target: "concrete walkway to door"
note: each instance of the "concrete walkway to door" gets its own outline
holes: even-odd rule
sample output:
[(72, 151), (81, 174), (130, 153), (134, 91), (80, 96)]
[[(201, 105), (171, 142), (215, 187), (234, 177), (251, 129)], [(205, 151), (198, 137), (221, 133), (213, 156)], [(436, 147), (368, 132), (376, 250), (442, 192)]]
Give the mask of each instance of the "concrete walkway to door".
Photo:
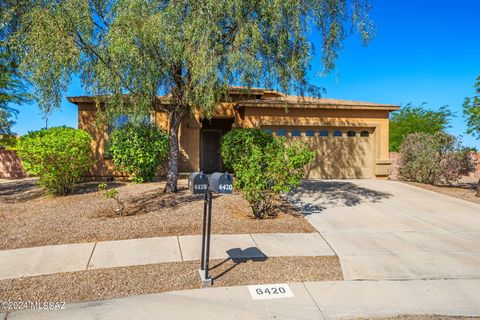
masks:
[(298, 190), (289, 196), (291, 202), (300, 207), (309, 221), (320, 233), (340, 258), (345, 280), (430, 279), (480, 279), (480, 205), (447, 196), (399, 182), (383, 180), (329, 180), (327, 181), (305, 181)]

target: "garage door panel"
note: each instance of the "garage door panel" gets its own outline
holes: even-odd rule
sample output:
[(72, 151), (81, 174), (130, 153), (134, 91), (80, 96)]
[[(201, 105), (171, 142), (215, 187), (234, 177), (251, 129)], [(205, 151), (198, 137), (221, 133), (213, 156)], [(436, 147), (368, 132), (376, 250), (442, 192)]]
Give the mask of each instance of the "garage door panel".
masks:
[[(306, 178), (313, 179), (322, 179), (371, 178), (373, 174), (372, 141), (373, 133), (372, 129), (352, 127), (341, 127), (343, 128), (331, 127), (326, 128), (320, 127), (313, 128), (309, 127), (302, 130), (302, 136), (298, 137), (292, 137), (287, 134), (287, 140), (300, 140), (308, 143), (311, 147), (317, 151), (317, 155), (311, 164), (306, 167)], [(289, 133), (293, 130), (298, 130), (298, 127), (281, 127), (271, 128), (275, 133), (275, 130), (284, 129)], [(305, 136), (305, 129), (309, 129), (315, 131), (315, 136)], [(345, 135), (348, 130), (356, 130), (356, 134), (353, 138)], [(333, 137), (333, 131), (339, 130), (344, 134), (340, 137)], [(330, 136), (318, 136), (322, 130), (328, 130)], [(368, 129), (369, 135), (366, 137), (360, 136), (360, 132)]]

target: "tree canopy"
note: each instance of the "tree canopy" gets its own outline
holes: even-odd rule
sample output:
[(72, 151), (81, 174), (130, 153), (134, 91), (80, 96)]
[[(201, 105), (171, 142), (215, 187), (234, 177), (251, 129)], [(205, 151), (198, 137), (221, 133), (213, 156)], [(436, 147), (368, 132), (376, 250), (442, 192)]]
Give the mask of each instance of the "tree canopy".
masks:
[(15, 118), (18, 112), (18, 111), (11, 106), (12, 103), (19, 104), (29, 100), (29, 95), (27, 94), (27, 90), (23, 80), (18, 73), (17, 66), (10, 52), (3, 45), (0, 49), (0, 135), (8, 135), (12, 133), (11, 128), (15, 123)]
[(466, 98), (463, 105), (463, 112), (467, 122), (467, 133), (471, 134), (478, 139), (480, 139), (480, 75), (475, 84), (475, 89), (476, 95), (470, 98)]
[(439, 132), (443, 132), (449, 125), (449, 121), (453, 115), (447, 106), (440, 107), (438, 111), (430, 110), (426, 109), (423, 104), (419, 106), (413, 106), (412, 104), (408, 104), (399, 110), (392, 113), (391, 115), (389, 128), (390, 128), (389, 136), (390, 140), (390, 151), (398, 152), (403, 141), (409, 134), (416, 133), (424, 133), (433, 134)]
[(30, 101), (31, 96), (29, 95), (25, 80), (21, 75), (18, 66), (18, 61), (17, 56), (11, 47), (11, 43), (9, 42), (9, 38), (17, 28), (18, 24), (18, 20), (25, 8), (19, 5), (19, 1), (13, 1), (8, 0), (0, 2), (0, 135), (7, 135), (12, 134), (11, 129), (12, 125), (15, 124), (15, 118), (18, 113), (10, 104), (20, 104)]
[[(367, 0), (257, 0), (253, 1), (235, 0), (174, 1), (156, 0), (66, 0), (62, 1), (29, 1), (20, 22), (20, 27), (12, 39), (22, 62), (23, 70), (33, 84), (36, 96), (43, 111), (47, 113), (57, 107), (74, 74), (79, 75), (86, 92), (103, 97), (102, 115), (109, 120), (115, 115), (125, 114), (144, 117), (154, 104), (169, 114), (170, 163), (166, 191), (175, 191), (178, 168), (178, 130), (181, 119), (190, 113), (199, 111), (208, 118), (221, 99), (228, 95), (228, 85), (256, 86), (275, 88), (300, 94), (319, 94), (318, 88), (308, 84), (307, 74), (314, 54), (314, 41), (320, 44), (323, 72), (332, 70), (343, 40), (351, 33), (358, 32), (366, 43), (374, 29), (368, 15), (370, 8)], [(318, 29), (319, 39), (310, 40), (309, 35)], [(159, 99), (158, 96), (167, 94), (169, 99)]]

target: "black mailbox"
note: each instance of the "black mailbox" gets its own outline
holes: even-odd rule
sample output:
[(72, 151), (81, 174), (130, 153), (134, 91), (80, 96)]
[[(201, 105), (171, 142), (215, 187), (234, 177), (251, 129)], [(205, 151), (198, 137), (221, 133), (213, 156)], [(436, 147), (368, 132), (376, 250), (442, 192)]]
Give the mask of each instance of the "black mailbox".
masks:
[(223, 173), (216, 172), (211, 175), (210, 180), (210, 188), (209, 186), (210, 191), (217, 193), (227, 194), (231, 194), (233, 190), (233, 176), (227, 172)]
[(209, 181), (208, 176), (205, 174), (201, 172), (194, 172), (189, 175), (188, 182), (188, 187), (193, 194), (204, 194), (208, 193)]

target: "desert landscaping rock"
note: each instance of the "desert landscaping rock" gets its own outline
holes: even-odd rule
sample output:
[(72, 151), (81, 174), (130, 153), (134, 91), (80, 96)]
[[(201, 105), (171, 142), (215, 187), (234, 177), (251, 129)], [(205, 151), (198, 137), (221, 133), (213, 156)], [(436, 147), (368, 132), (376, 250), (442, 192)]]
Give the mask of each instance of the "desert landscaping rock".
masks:
[[(191, 261), (117, 268), (99, 269), (6, 280), (0, 280), (0, 301), (19, 299), (37, 301), (64, 301), (68, 303), (169, 291), (200, 288), (200, 281), (197, 270), (199, 266), (199, 261)], [(279, 257), (258, 261), (235, 262), (231, 259), (212, 260), (210, 264), (212, 277), (214, 277), (214, 287), (225, 286), (310, 281), (341, 280), (342, 274), (338, 258), (331, 257)]]
[[(72, 195), (64, 197), (52, 197), (43, 195), (32, 181), (28, 184), (15, 181), (2, 184), (0, 191), (0, 216), (4, 216), (1, 221), (0, 236), (0, 250), (68, 243), (90, 242), (184, 235), (201, 234), (203, 205), (203, 196), (193, 195), (186, 188), (187, 184), (185, 179), (180, 179), (179, 184), (179, 192), (175, 195), (162, 193), (164, 182), (138, 184), (116, 183), (121, 199), (126, 201), (129, 216), (112, 216), (113, 201), (98, 195), (98, 183), (85, 183)], [(292, 207), (286, 204), (281, 207), (275, 219), (255, 220), (248, 203), (240, 194), (226, 196), (215, 196), (212, 217), (212, 232), (218, 234), (261, 233), (298, 233), (316, 232), (314, 228)]]

